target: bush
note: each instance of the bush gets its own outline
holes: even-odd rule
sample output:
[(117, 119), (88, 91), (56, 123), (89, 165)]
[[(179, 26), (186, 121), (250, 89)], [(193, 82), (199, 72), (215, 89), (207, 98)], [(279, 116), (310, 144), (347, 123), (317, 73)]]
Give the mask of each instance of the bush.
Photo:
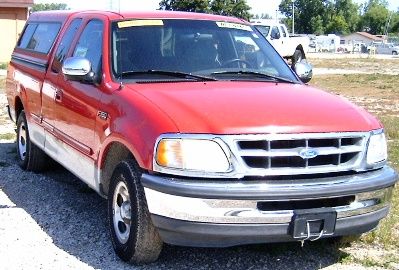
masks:
[(8, 63), (0, 63), (0, 69), (7, 69)]

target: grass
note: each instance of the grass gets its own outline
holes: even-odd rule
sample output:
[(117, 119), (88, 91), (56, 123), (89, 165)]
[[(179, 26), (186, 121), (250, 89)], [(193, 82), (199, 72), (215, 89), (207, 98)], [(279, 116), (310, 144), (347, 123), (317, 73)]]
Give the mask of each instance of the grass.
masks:
[(383, 256), (378, 258), (374, 258), (366, 256), (362, 257), (355, 257), (348, 255), (350, 256), (343, 257), (340, 262), (344, 264), (360, 264), (366, 267), (375, 268), (377, 267), (385, 269), (395, 269), (393, 265), (399, 261), (399, 257), (392, 255)]
[(0, 76), (0, 93), (4, 93), (5, 89), (6, 80), (5, 77)]
[(399, 98), (399, 80), (397, 75), (373, 74), (346, 74), (342, 75), (328, 75), (316, 76), (311, 82), (312, 85), (322, 88), (328, 91), (343, 95), (346, 95), (354, 97), (369, 97), (384, 99), (392, 98), (398, 100)]
[(0, 134), (0, 140), (15, 140), (16, 138), (16, 134), (14, 133), (6, 133), (4, 134)]
[(0, 63), (0, 69), (7, 69), (8, 64), (6, 63)]
[[(330, 92), (344, 96), (376, 115), (379, 120), (383, 123), (388, 140), (389, 158), (389, 164), (399, 172), (399, 80), (397, 76), (382, 74), (351, 74), (349, 75), (320, 75), (315, 77), (311, 84), (324, 89)], [(378, 229), (361, 237), (360, 241), (367, 244), (379, 244), (383, 246), (387, 249), (399, 249), (399, 184), (393, 189), (393, 197), (389, 216), (381, 222)], [(373, 265), (373, 261), (365, 259), (362, 264), (366, 266), (383, 266), (387, 260), (383, 260), (382, 264)], [(374, 63), (375, 59), (364, 59), (365, 63)]]

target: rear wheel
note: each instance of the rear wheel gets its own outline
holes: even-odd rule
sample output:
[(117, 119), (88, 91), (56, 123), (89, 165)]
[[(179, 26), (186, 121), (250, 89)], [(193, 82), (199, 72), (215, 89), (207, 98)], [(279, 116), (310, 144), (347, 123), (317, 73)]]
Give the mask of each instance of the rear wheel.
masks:
[(17, 148), (18, 162), (20, 167), (25, 170), (37, 172), (42, 171), (46, 166), (48, 159), (47, 155), (43, 151), (30, 141), (29, 131), (25, 113), (26, 112), (22, 111), (19, 116), (17, 122)]
[(398, 52), (394, 51), (393, 50), (392, 55), (398, 55)]
[(122, 260), (136, 264), (153, 262), (158, 258), (162, 248), (163, 243), (158, 233), (151, 220), (144, 193), (144, 189), (140, 183), (140, 173), (137, 164), (132, 160), (127, 160), (118, 164), (112, 176), (108, 196), (108, 220), (112, 243), (115, 251)]

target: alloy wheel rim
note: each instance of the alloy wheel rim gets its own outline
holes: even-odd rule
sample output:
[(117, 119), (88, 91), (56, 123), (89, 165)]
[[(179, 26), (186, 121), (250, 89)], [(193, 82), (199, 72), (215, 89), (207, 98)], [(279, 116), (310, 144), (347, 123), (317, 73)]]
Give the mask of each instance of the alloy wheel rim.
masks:
[(113, 205), (113, 224), (115, 233), (120, 243), (125, 244), (128, 240), (130, 235), (131, 217), (131, 206), (129, 193), (126, 184), (123, 182), (119, 182), (116, 187), (114, 193), (112, 207)]

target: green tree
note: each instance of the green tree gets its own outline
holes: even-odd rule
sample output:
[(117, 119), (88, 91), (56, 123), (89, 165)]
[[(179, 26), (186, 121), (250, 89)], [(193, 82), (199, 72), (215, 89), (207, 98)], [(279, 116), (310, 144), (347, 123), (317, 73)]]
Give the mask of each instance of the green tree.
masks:
[[(294, 4), (295, 8), (295, 22), (296, 32), (320, 34), (325, 33), (344, 33), (353, 32), (358, 29), (360, 18), (360, 9), (358, 5), (353, 2), (353, 0), (296, 0)], [(292, 18), (292, 0), (282, 0), (278, 10), (288, 18)]]
[(391, 26), (389, 30), (387, 30), (394, 33), (396, 33), (394, 32), (399, 33), (399, 11), (395, 12), (397, 13), (394, 13), (392, 17), (390, 26)]
[[(339, 16), (335, 19), (336, 21), (335, 23), (338, 27), (340, 23), (341, 24), (341, 29), (337, 29), (342, 33), (349, 32), (354, 32), (358, 30), (358, 26), (360, 21), (360, 6), (352, 1), (353, 0), (337, 0), (335, 1), (334, 10), (334, 16)], [(338, 21), (341, 20), (345, 20), (345, 24), (341, 22)]]
[(262, 14), (257, 14), (252, 17), (255, 19), (273, 19), (272, 16), (271, 16), (267, 13), (260, 13)]
[(203, 13), (205, 12), (209, 12), (209, 0), (162, 0), (159, 4), (161, 10), (169, 10), (182, 11), (195, 12), (199, 12)]
[(316, 16), (311, 18), (310, 23), (313, 30), (313, 34), (320, 35), (324, 34), (325, 30), (324, 31), (323, 21), (322, 17), (319, 15)]
[[(315, 33), (316, 29), (316, 25), (320, 31), (319, 23), (319, 19), (315, 20), (311, 18), (319, 16), (321, 17), (324, 25), (324, 18), (326, 15), (326, 11), (329, 1), (325, 0), (297, 0), (294, 2), (295, 18), (295, 32), (300, 33), (305, 33), (309, 34), (311, 33)], [(292, 0), (282, 0), (279, 6), (279, 11), (283, 14), (288, 18), (292, 18)]]
[(67, 4), (63, 3), (47, 3), (43, 4), (42, 3), (38, 4), (34, 4), (32, 8), (32, 12), (38, 11), (55, 10), (66, 10), (67, 8)]
[(241, 18), (248, 20), (251, 18), (251, 14), (249, 13), (250, 7), (247, 5), (246, 0), (162, 0), (159, 4), (161, 10), (174, 10), (179, 11), (198, 12), (202, 12), (233, 16)]
[(252, 14), (249, 12), (251, 8), (247, 3), (246, 0), (235, 0), (231, 2), (233, 2), (233, 6), (232, 13), (227, 15), (245, 19), (249, 21), (252, 17)]
[(326, 26), (326, 27), (325, 31), (328, 33), (349, 34), (349, 28), (348, 24), (345, 19), (342, 15), (333, 15), (331, 20), (330, 20)]
[(360, 24), (362, 29), (370, 33), (375, 34), (384, 34), (385, 27), (388, 19), (389, 13), (387, 6), (387, 2), (384, 0), (369, 0), (368, 4), (365, 7), (363, 16), (362, 16)]

